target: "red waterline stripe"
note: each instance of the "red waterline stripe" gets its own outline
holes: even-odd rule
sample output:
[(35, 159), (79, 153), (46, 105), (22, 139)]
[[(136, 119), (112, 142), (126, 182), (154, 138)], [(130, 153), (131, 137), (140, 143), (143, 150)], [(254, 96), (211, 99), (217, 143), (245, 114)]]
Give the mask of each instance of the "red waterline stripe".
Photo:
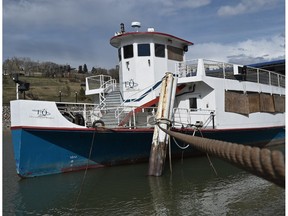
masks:
[[(149, 132), (154, 131), (154, 127), (148, 128), (137, 128), (133, 129), (125, 128), (100, 128), (102, 127), (96, 128), (79, 128), (55, 127), (44, 127), (24, 126), (13, 126), (12, 125), (11, 130), (23, 129), (24, 130), (43, 130), (64, 131), (91, 131), (106, 132), (110, 131), (119, 132), (141, 132), (141, 131), (145, 132)], [(283, 126), (264, 127), (250, 128), (238, 128), (218, 129), (202, 129), (200, 128), (201, 131), (210, 132), (232, 131), (243, 131), (248, 130), (250, 131), (261, 130), (276, 129), (285, 128), (284, 124)], [(178, 128), (174, 128), (171, 130), (180, 131), (194, 131), (194, 129), (192, 128), (183, 128), (185, 129)]]
[(25, 126), (13, 126), (12, 125), (11, 130), (16, 130), (20, 129), (25, 130), (42, 130), (61, 131), (95, 131), (95, 130), (99, 132), (110, 132), (108, 131), (115, 132), (141, 132), (141, 131), (145, 132), (149, 132), (154, 130), (154, 128), (138, 128), (134, 129), (124, 128), (100, 128), (102, 127), (96, 128), (78, 128), (56, 127), (43, 127)]

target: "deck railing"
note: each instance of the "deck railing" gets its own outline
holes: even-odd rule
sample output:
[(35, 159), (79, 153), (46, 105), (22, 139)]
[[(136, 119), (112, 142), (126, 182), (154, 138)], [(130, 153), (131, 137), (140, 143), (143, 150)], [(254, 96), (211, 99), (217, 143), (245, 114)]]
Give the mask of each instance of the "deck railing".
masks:
[[(173, 110), (172, 119), (171, 119), (173, 127), (188, 127), (215, 128), (215, 110), (201, 109), (194, 109), (174, 108)], [(134, 112), (137, 107), (131, 106), (127, 106), (125, 110), (126, 116), (129, 112), (131, 114), (123, 127), (136, 128), (146, 127), (149, 126), (153, 127), (156, 121), (156, 117), (157, 107), (150, 107), (142, 108), (140, 112)], [(121, 116), (119, 116), (119, 121), (121, 121)]]
[[(129, 110), (131, 106), (126, 106), (126, 103), (129, 102), (129, 103), (133, 102), (137, 102), (141, 100), (146, 97), (146, 96), (150, 94), (154, 95), (155, 98), (156, 94), (156, 89), (158, 89), (161, 81), (160, 81), (155, 84), (146, 88), (139, 92), (134, 93), (136, 94), (130, 96), (131, 98), (135, 97), (134, 99), (126, 100), (124, 100), (122, 104), (119, 106), (115, 112), (115, 118), (119, 119), (119, 118), (128, 108)], [(138, 107), (134, 107), (135, 110)], [(117, 122), (120, 123), (120, 122), (121, 121)]]
[(206, 127), (214, 128), (215, 126), (214, 118), (215, 116), (215, 110), (205, 109), (194, 109), (178, 108), (174, 108), (173, 111), (173, 118), (174, 126), (177, 127), (183, 126), (187, 127), (191, 126), (207, 128)]
[[(75, 123), (75, 116), (81, 114), (85, 120), (83, 126), (92, 127), (93, 123), (97, 120), (101, 120), (101, 117), (105, 115), (106, 112), (109, 112), (109, 108), (101, 110), (97, 109), (97, 104), (83, 103), (77, 103), (57, 102), (56, 104), (61, 114), (65, 117), (70, 121)], [(204, 127), (214, 127), (214, 120), (215, 112), (214, 110), (174, 108), (173, 111), (172, 118), (173, 126), (178, 127), (183, 127), (181, 126), (189, 127), (193, 126)], [(120, 127), (129, 128), (141, 128), (154, 127), (155, 123), (155, 119), (157, 111), (157, 107), (146, 107), (137, 112), (134, 111), (139, 107), (133, 106), (126, 106), (121, 115), (118, 116), (116, 122), (120, 122), (129, 114), (130, 114), (125, 124)], [(117, 123), (114, 125), (105, 125), (108, 127), (118, 127)], [(110, 108), (112, 110), (116, 108)]]
[[(183, 77), (197, 76), (200, 72), (203, 75), (216, 78), (230, 79), (253, 82), (263, 84), (285, 88), (285, 75), (263, 69), (246, 66), (246, 74), (240, 74), (238, 70), (242, 70), (243, 66), (229, 63), (220, 62), (209, 60), (200, 60), (202, 61), (194, 60), (189, 60), (184, 62), (178, 63), (176, 67), (176, 72), (180, 78)], [(204, 71), (199, 71), (200, 69), (204, 69)], [(201, 63), (203, 65), (197, 65)]]
[(95, 76), (91, 76), (86, 78), (86, 90), (93, 90), (103, 88), (107, 88), (116, 83), (116, 80), (114, 79), (111, 78), (113, 77), (106, 75), (97, 75)]
[(97, 108), (102, 109), (106, 106), (106, 102), (105, 94), (114, 90), (117, 86), (117, 84), (116, 79), (112, 79), (112, 77), (107, 75), (98, 75), (94, 76), (91, 76), (86, 78), (86, 92), (88, 92), (99, 89), (101, 90), (98, 92), (99, 96), (99, 104)]

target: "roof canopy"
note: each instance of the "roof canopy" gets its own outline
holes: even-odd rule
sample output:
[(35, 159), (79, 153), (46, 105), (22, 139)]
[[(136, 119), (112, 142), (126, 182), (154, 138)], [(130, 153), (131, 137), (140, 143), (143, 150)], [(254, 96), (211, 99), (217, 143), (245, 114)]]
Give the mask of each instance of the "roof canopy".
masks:
[(188, 46), (193, 45), (193, 43), (189, 41), (185, 40), (169, 34), (158, 32), (151, 32), (147, 31), (149, 32), (132, 32), (122, 33), (111, 38), (110, 43), (113, 46), (117, 48), (119, 48), (120, 45), (122, 40), (125, 39), (130, 39), (131, 37), (131, 40), (136, 37), (141, 36), (146, 36), (157, 37), (163, 40), (167, 40), (176, 41), (184, 46)]

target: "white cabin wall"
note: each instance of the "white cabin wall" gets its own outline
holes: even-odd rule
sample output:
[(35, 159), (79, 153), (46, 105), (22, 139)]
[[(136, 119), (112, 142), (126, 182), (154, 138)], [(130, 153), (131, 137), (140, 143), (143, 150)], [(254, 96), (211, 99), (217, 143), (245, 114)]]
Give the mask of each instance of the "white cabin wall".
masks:
[(145, 89), (155, 82), (154, 77), (153, 69), (153, 65), (151, 57), (137, 57), (135, 60), (135, 61), (137, 65), (141, 65), (141, 67), (138, 67), (135, 74), (135, 83), (138, 85), (134, 88), (137, 90)]
[[(160, 57), (154, 57), (153, 62), (154, 60), (154, 65), (155, 75), (154, 73), (155, 81), (157, 82), (161, 80), (164, 76), (166, 72), (169, 72), (167, 65), (167, 48), (165, 48), (165, 58)], [(155, 56), (155, 43), (162, 43), (156, 41), (153, 45), (153, 55)]]
[(223, 84), (223, 79), (213, 78), (206, 79), (207, 83), (211, 83), (215, 89), (214, 94), (214, 99), (216, 107), (215, 118), (215, 125), (217, 129), (237, 128), (241, 128), (266, 127), (285, 125), (285, 113), (267, 113), (261, 112), (251, 113), (248, 115), (239, 114), (230, 112), (225, 112), (225, 90), (236, 90), (243, 91), (245, 90), (258, 92), (258, 88), (261, 87), (263, 92), (271, 93), (277, 94), (277, 92), (271, 92), (272, 88), (266, 85), (266, 92), (263, 85), (259, 84), (260, 85), (250, 85), (250, 83), (243, 82), (239, 82), (234, 80), (225, 80)]
[(122, 58), (120, 62), (119, 63), (119, 88), (122, 95), (123, 96), (124, 85), (123, 80), (123, 68), (122, 64), (123, 60), (123, 49), (121, 49), (121, 56)]
[[(121, 46), (122, 59), (121, 63), (122, 67), (120, 69), (120, 74), (122, 74), (121, 79), (122, 92), (124, 99), (133, 99), (138, 97), (145, 92), (142, 92), (138, 94), (138, 92), (145, 89), (149, 87), (155, 83), (154, 72), (154, 66), (153, 68), (154, 62), (153, 55), (154, 53), (153, 48), (151, 45), (153, 42), (152, 38), (148, 39), (144, 37), (141, 39), (137, 37), (137, 41), (122, 41)], [(150, 44), (150, 56), (138, 56), (138, 44), (146, 44)], [(130, 45), (133, 44), (133, 58), (124, 59), (124, 53), (123, 46)], [(125, 81), (126, 83), (130, 82), (131, 84), (134, 83), (134, 86), (125, 85)]]
[[(155, 75), (154, 73), (155, 81), (157, 82), (161, 80), (164, 76), (166, 72), (174, 72), (174, 70), (170, 70), (170, 69), (167, 62), (168, 60), (168, 54), (167, 47), (167, 43), (163, 42), (163, 40), (159, 40), (158, 38), (154, 38), (153, 45), (153, 49), (154, 63), (154, 67)], [(160, 57), (155, 57), (155, 44), (161, 44), (165, 45), (165, 56), (164, 58)]]
[[(131, 80), (135, 80), (136, 76), (135, 71), (134, 73), (136, 66), (136, 61), (134, 57), (132, 58), (130, 58), (124, 59), (124, 55), (123, 46), (124, 46), (132, 44), (131, 42), (129, 43), (123, 43), (121, 50), (122, 59), (120, 63), (121, 64), (120, 69), (120, 74), (119, 79), (121, 76), (121, 87), (119, 88), (122, 88), (122, 95), (124, 99), (124, 100), (128, 98), (135, 93), (135, 90), (131, 88), (132, 89), (126, 87), (128, 86), (124, 84), (129, 81)], [(135, 48), (133, 43), (133, 51), (135, 57)]]
[[(152, 86), (163, 78), (166, 72), (170, 72), (175, 73), (175, 66), (177, 61), (172, 60), (168, 60), (167, 42), (162, 39), (155, 37), (152, 38), (144, 35), (142, 38), (138, 37), (134, 40), (131, 41), (131, 37), (128, 41), (123, 40), (121, 44), (121, 53), (122, 57), (120, 71), (120, 76), (121, 82), (122, 92), (124, 99), (129, 99), (138, 97), (144, 93), (146, 88), (152, 87)], [(147, 44), (148, 42), (150, 45), (150, 56), (138, 56), (138, 44)], [(165, 45), (165, 58), (155, 57), (155, 43)], [(124, 59), (124, 53), (123, 48), (124, 46), (132, 44), (133, 41), (133, 58)], [(136, 85), (132, 88), (125, 86), (125, 82), (128, 82), (132, 80)], [(179, 46), (181, 45), (176, 43), (172, 46)], [(138, 94), (136, 93), (144, 89), (141, 93)]]
[[(165, 73), (170, 72), (175, 73), (175, 69), (177, 61), (168, 59), (168, 50), (167, 46), (173, 46), (182, 49), (183, 45), (183, 42), (180, 42), (171, 37), (171, 39), (159, 34), (159, 35), (156, 34), (152, 36), (149, 34), (136, 34), (135, 37), (130, 35), (119, 40), (118, 48), (121, 47), (121, 61), (119, 62), (120, 66), (120, 76), (119, 74), (120, 82), (120, 87), (124, 100), (131, 99), (137, 99), (147, 91), (151, 87), (159, 81), (161, 81), (165, 74)], [(138, 44), (150, 44), (150, 56), (138, 56)], [(161, 44), (165, 46), (165, 57), (155, 57), (155, 44)], [(133, 58), (124, 59), (124, 46), (130, 45), (133, 44)], [(135, 104), (135, 105), (139, 105), (149, 101), (159, 95), (159, 91), (156, 91)], [(133, 87), (127, 84), (131, 83)], [(183, 55), (183, 61), (185, 58)], [(184, 56), (184, 50), (183, 53)]]
[[(189, 102), (189, 98), (196, 97), (197, 99), (197, 108), (200, 109), (215, 109), (215, 93), (212, 88), (204, 83), (200, 82), (196, 82), (194, 83), (190, 83), (179, 93), (188, 92), (190, 91), (190, 93), (187, 93), (181, 96), (180, 95), (178, 99), (178, 104), (183, 108), (189, 109)], [(182, 103), (181, 100), (187, 100), (188, 102), (186, 103)], [(194, 87), (194, 92), (192, 92), (193, 90)], [(195, 84), (195, 88), (194, 86)], [(207, 106), (208, 104), (208, 108)]]
[(168, 60), (167, 63), (167, 72), (170, 72), (175, 73), (175, 69), (176, 65), (177, 62), (172, 60)]
[[(215, 103), (215, 92), (211, 87), (206, 84), (202, 82), (196, 82), (194, 83), (188, 83), (186, 87), (180, 92), (180, 96), (176, 97), (175, 103), (175, 107), (181, 108), (180, 109), (180, 111), (176, 112), (175, 118), (175, 122), (176, 121), (188, 124), (195, 124), (199, 121), (206, 122), (207, 120), (210, 116), (210, 112), (215, 109), (216, 104)], [(189, 99), (192, 98), (196, 98), (197, 102), (197, 111), (190, 109), (190, 104)], [(187, 122), (184, 117), (186, 115), (190, 116), (190, 118)], [(212, 121), (208, 126), (212, 127)], [(182, 96), (181, 93), (185, 93)], [(180, 118), (180, 112), (182, 116)]]

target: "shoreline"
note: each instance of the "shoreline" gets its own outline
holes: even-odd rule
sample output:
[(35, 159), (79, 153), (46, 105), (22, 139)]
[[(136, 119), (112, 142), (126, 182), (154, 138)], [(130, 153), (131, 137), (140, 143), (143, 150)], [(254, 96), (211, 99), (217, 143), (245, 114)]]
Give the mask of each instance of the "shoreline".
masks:
[(5, 130), (10, 130), (11, 121), (10, 120), (10, 106), (4, 105), (3, 104), (2, 111), (2, 128), (3, 132)]

